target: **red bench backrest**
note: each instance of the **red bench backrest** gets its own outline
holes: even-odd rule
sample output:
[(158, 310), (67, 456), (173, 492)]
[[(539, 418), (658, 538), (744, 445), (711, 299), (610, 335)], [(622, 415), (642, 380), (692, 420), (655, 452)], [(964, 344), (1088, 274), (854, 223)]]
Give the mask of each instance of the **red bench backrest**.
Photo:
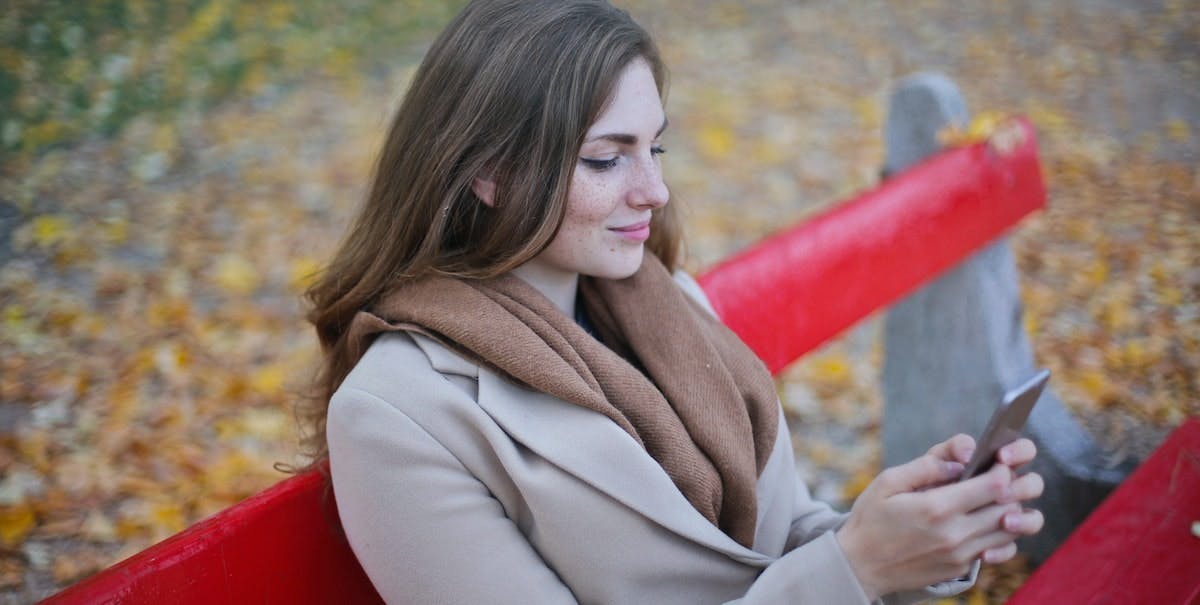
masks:
[(117, 603), (135, 605), (210, 605), (216, 603), (294, 604), (317, 603), (374, 604), (382, 602), (357, 562), (338, 526), (333, 498), (325, 498), (325, 476), (313, 470), (285, 480), (231, 508), (225, 510), (152, 547), (63, 591), (44, 602), (62, 605)]

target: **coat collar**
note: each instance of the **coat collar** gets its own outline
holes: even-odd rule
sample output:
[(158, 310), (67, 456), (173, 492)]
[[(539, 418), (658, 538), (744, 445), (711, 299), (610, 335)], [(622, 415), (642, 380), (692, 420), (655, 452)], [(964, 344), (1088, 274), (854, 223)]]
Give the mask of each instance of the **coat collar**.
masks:
[(477, 378), (479, 373), (479, 366), (451, 350), (437, 341), (422, 329), (414, 325), (414, 329), (406, 329), (417, 345), (428, 358), (433, 369), (443, 374), (453, 374), (465, 376), (472, 378)]

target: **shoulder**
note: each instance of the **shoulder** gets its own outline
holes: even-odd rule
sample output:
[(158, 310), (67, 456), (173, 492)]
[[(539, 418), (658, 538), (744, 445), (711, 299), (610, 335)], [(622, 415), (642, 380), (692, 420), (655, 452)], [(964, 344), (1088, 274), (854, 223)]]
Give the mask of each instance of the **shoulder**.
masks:
[(446, 397), (458, 398), (465, 393), (473, 397), (473, 390), (470, 386), (478, 377), (478, 366), (430, 338), (417, 334), (401, 332), (390, 332), (379, 335), (347, 376), (330, 401), (329, 413), (331, 417), (344, 413), (356, 403), (368, 398), (401, 410), (415, 402), (426, 403)]
[(683, 292), (715, 317), (717, 314), (706, 294), (697, 281), (690, 275), (682, 270), (676, 270), (672, 276), (674, 280)]

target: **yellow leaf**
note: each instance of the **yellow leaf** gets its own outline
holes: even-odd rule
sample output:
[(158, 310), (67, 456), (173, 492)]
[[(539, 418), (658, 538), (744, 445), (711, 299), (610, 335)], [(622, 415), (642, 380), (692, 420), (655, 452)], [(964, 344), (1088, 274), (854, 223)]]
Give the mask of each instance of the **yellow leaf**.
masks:
[(942, 129), (937, 135), (938, 141), (945, 147), (952, 147), (965, 146), (986, 141), (999, 134), (1003, 136), (1007, 144), (1011, 127), (1011, 118), (1004, 113), (992, 111), (986, 111), (978, 114), (964, 127), (952, 125)]
[(121, 518), (115, 523), (114, 528), (115, 535), (120, 540), (127, 541), (142, 534), (143, 530), (142, 525), (132, 518)]
[(4, 308), (3, 317), (3, 324), (5, 328), (5, 332), (9, 334), (15, 334), (24, 331), (27, 325), (24, 308), (18, 304), (10, 304)]
[(152, 506), (150, 516), (150, 520), (154, 528), (167, 533), (176, 533), (183, 530), (186, 526), (186, 516), (183, 509), (178, 503), (170, 502), (159, 502)]
[(727, 156), (732, 149), (734, 141), (734, 134), (728, 126), (714, 124), (707, 124), (700, 129), (696, 140), (700, 151), (712, 159), (721, 159)]
[(855, 113), (862, 124), (862, 128), (876, 128), (882, 124), (883, 116), (879, 101), (872, 96), (866, 96), (854, 101), (853, 108)]
[(1119, 301), (1111, 301), (1104, 305), (1100, 314), (1099, 319), (1104, 326), (1111, 332), (1119, 331), (1136, 325), (1137, 321), (1135, 315), (1128, 304), (1123, 304)]
[(844, 355), (825, 355), (815, 360), (812, 366), (813, 372), (817, 379), (822, 381), (839, 384), (847, 383), (850, 379), (851, 375), (851, 367)]
[(1039, 333), (1040, 323), (1037, 316), (1033, 313), (1025, 313), (1023, 317), (1023, 323), (1026, 334), (1034, 335)]
[(966, 605), (987, 605), (987, 599), (985, 594), (981, 589), (976, 588), (967, 593), (967, 600)]
[(216, 284), (231, 294), (244, 296), (253, 292), (259, 286), (259, 276), (256, 268), (242, 257), (234, 255), (227, 255), (218, 261), (213, 278)]
[(108, 244), (120, 245), (125, 243), (130, 237), (130, 223), (123, 218), (115, 217), (110, 217), (102, 222), (100, 228), (100, 234)]
[(1165, 124), (1168, 137), (1176, 142), (1185, 143), (1189, 141), (1191, 137), (1190, 128), (1186, 121), (1179, 119), (1172, 119)]
[(1069, 120), (1061, 113), (1048, 107), (1038, 106), (1034, 106), (1028, 110), (1028, 115), (1031, 121), (1041, 130), (1064, 130), (1069, 127)]
[(870, 468), (864, 468), (855, 472), (846, 483), (843, 488), (843, 496), (845, 500), (849, 501), (858, 497), (874, 479), (875, 475)]
[(750, 157), (755, 164), (761, 166), (766, 165), (777, 164), (792, 157), (780, 145), (768, 140), (760, 140), (755, 143), (752, 149)]
[(18, 436), (17, 446), (18, 450), (31, 465), (41, 472), (49, 472), (53, 470), (53, 464), (50, 451), (52, 444), (51, 435), (45, 430), (31, 430), (22, 435)]
[(158, 328), (183, 326), (191, 314), (190, 304), (184, 298), (156, 301), (150, 304), (147, 310), (146, 317), (151, 326)]
[(1144, 343), (1138, 340), (1133, 340), (1126, 343), (1122, 349), (1122, 356), (1125, 367), (1132, 369), (1142, 369), (1152, 364), (1157, 358), (1153, 351), (1148, 350)]
[(0, 506), (0, 542), (10, 548), (20, 544), (36, 524), (36, 516), (32, 508), (27, 503), (21, 503), (14, 506)]
[(1103, 284), (1107, 281), (1109, 274), (1109, 268), (1106, 262), (1102, 260), (1096, 260), (1087, 267), (1085, 274), (1087, 282), (1093, 286), (1098, 286)]
[(250, 380), (250, 385), (253, 390), (261, 394), (269, 396), (276, 395), (282, 392), (287, 377), (285, 369), (279, 365), (267, 365), (255, 371)]
[(1164, 285), (1156, 289), (1159, 302), (1164, 306), (1170, 308), (1182, 304), (1184, 296), (1182, 290), (1173, 286), (1168, 285)]
[(1079, 377), (1078, 384), (1090, 398), (1097, 401), (1103, 398), (1107, 393), (1109, 389), (1107, 377), (1101, 372), (1094, 370), (1089, 370), (1082, 373)]
[(176, 380), (186, 379), (187, 373), (187, 368), (191, 360), (187, 349), (179, 343), (163, 342), (153, 350), (153, 360), (155, 369), (163, 376), (169, 379)]
[(254, 461), (240, 451), (233, 451), (219, 457), (216, 461), (205, 468), (203, 476), (207, 488), (206, 495), (216, 495), (228, 493), (244, 478), (253, 474), (255, 467)]
[(175, 43), (181, 48), (185, 48), (205, 39), (225, 20), (229, 1), (215, 0), (206, 4), (201, 10), (197, 11), (192, 19), (187, 25), (176, 37)]
[(70, 222), (62, 216), (52, 215), (43, 215), (34, 219), (32, 223), (32, 234), (34, 243), (41, 248), (48, 248), (63, 241), (70, 228)]
[(288, 284), (291, 289), (295, 291), (302, 291), (308, 288), (315, 280), (321, 268), (319, 262), (312, 258), (308, 257), (302, 257), (293, 261), (290, 266)]

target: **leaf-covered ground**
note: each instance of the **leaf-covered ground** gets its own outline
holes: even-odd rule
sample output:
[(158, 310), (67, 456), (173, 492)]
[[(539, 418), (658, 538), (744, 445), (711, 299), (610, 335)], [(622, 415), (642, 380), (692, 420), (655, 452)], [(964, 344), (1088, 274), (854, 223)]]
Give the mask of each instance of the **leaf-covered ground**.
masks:
[[(19, 3), (0, 20), (0, 144), (0, 391), (0, 603), (28, 602), (84, 577), (281, 479), (274, 462), (300, 462), (291, 410), (313, 372), (316, 346), (297, 299), (311, 273), (331, 251), (359, 197), (388, 115), (429, 39), (451, 11), (439, 3), (361, 3), (345, 14), (324, 13), (317, 3), (190, 2), (164, 13), (132, 1), (97, 3), (116, 12), (72, 13), (68, 3)], [(916, 70), (941, 70), (959, 82), (973, 109), (1027, 114), (1038, 127), (1049, 209), (1024, 221), (1013, 235), (1031, 337), (1040, 363), (1054, 369), (1057, 393), (1105, 440), (1143, 456), (1168, 429), (1200, 410), (1200, 9), (1188, 1), (960, 2), (933, 0), (907, 3), (640, 0), (627, 6), (656, 33), (671, 68), (667, 171), (675, 202), (686, 207), (691, 269), (699, 269), (769, 233), (876, 183), (882, 159), (881, 133), (889, 84)], [(879, 469), (879, 344), (873, 320), (789, 368), (780, 382), (805, 472), (818, 495), (844, 506)], [(1028, 573), (1020, 561), (984, 575), (964, 603), (1001, 602)]]

